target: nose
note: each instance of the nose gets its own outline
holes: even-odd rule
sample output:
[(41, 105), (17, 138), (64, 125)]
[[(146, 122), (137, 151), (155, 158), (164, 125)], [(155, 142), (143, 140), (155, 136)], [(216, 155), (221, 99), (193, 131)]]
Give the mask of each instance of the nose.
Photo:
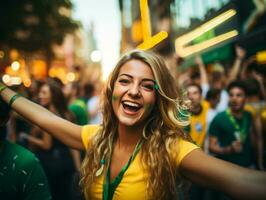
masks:
[(138, 84), (132, 84), (128, 91), (128, 94), (132, 97), (139, 97), (140, 95), (140, 90), (138, 89), (140, 89)]
[(238, 98), (234, 95), (232, 95), (231, 98), (232, 101), (234, 101)]

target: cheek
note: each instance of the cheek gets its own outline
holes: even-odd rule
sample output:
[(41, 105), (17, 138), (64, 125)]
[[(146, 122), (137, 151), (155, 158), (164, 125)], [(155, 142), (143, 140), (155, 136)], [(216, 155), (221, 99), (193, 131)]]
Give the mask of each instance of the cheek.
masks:
[(147, 97), (146, 96), (146, 100), (144, 105), (144, 109), (145, 111), (149, 112), (154, 108), (156, 100), (155, 99), (155, 94), (152, 95)]
[(49, 103), (50, 102), (49, 98), (45, 97), (44, 99), (43, 97), (43, 101), (46, 103)]
[(115, 113), (116, 113), (117, 109), (119, 105), (119, 98), (118, 94), (115, 93), (115, 90), (112, 95), (112, 107)]
[(112, 101), (119, 101), (123, 95), (125, 95), (127, 93), (128, 89), (127, 87), (120, 86), (116, 84), (115, 84), (112, 95)]
[(145, 104), (144, 107), (144, 112), (149, 113), (151, 112), (154, 107), (154, 104)]
[(112, 99), (116, 99), (120, 97), (123, 93), (125, 89), (117, 84), (118, 83), (115, 83), (112, 95)]
[(245, 101), (245, 99), (241, 98), (240, 97), (239, 102), (244, 103)]
[(112, 98), (112, 102), (116, 102), (117, 101), (119, 96), (113, 93)]
[(41, 98), (43, 98), (43, 102), (45, 102), (47, 104), (51, 102), (51, 98), (50, 95), (46, 94)]

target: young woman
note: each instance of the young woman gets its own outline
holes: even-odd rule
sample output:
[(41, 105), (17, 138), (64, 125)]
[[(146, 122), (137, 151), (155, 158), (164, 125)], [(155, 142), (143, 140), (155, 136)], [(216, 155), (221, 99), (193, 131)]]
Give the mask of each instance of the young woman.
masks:
[(2, 85), (0, 89), (2, 98), (17, 112), (46, 131), (59, 139), (70, 147), (80, 149), (87, 148), (87, 154), (83, 163), (81, 181), (86, 199), (173, 199), (177, 196), (176, 183), (184, 177), (195, 183), (220, 190), (235, 198), (248, 199), (265, 199), (266, 173), (239, 167), (206, 155), (196, 146), (190, 142), (188, 138), (182, 131), (182, 127), (188, 123), (182, 119), (182, 110), (186, 107), (179, 95), (177, 88), (163, 60), (153, 53), (136, 50), (128, 53), (121, 57), (107, 83), (103, 98), (103, 125), (78, 126), (53, 114), (44, 108), (21, 97), (17, 98), (16, 93)]

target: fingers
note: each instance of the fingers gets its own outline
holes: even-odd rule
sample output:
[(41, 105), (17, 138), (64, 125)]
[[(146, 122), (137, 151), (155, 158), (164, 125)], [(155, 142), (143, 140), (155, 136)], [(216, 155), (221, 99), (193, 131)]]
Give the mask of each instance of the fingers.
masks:
[(239, 140), (235, 140), (237, 141), (234, 141), (231, 145), (234, 152), (238, 153), (242, 152), (243, 147), (241, 141)]

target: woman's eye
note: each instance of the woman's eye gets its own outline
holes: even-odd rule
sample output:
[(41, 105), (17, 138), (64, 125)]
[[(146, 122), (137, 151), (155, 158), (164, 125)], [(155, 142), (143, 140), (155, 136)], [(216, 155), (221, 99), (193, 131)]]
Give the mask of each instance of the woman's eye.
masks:
[(124, 83), (129, 83), (129, 80), (125, 79), (121, 79), (120, 78), (119, 83), (126, 84)]
[(154, 89), (154, 85), (152, 84), (142, 84), (142, 87), (147, 90), (149, 91), (153, 91)]

